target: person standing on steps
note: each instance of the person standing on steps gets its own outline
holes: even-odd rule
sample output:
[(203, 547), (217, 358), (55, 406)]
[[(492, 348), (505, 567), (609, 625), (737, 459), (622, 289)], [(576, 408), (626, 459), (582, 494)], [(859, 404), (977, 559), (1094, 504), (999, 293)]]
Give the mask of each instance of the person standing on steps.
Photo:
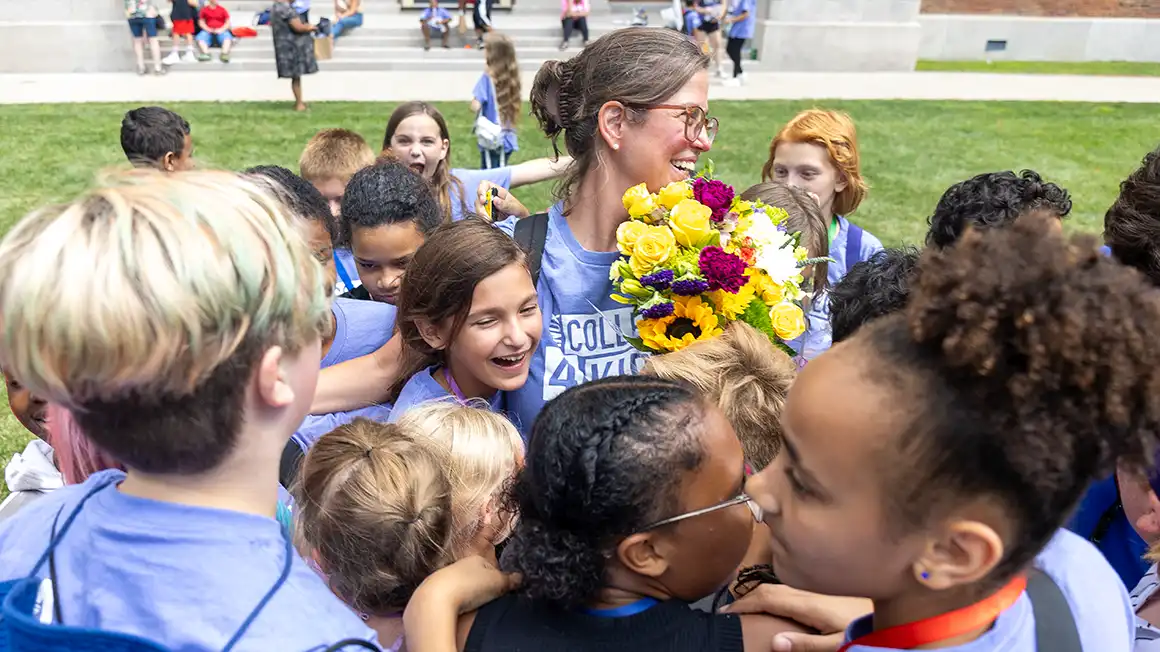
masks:
[[(180, 62), (193, 63), (197, 60), (194, 44), (198, 11), (198, 5), (197, 0), (172, 0), (172, 6), (171, 18), (173, 37), (173, 48), (171, 53), (163, 60), (163, 64), (171, 66)], [(183, 58), (181, 51), (181, 45), (183, 38), (186, 43), (186, 51)]]
[(733, 63), (733, 72), (732, 77), (726, 78), (724, 82), (726, 86), (740, 86), (744, 81), (744, 75), (741, 62), (742, 58), (742, 51), (745, 41), (753, 37), (756, 20), (756, 0), (731, 0), (730, 10), (724, 19), (724, 24), (730, 26), (729, 36), (726, 47), (726, 51)]
[(492, 0), (474, 0), (473, 18), (477, 40), (476, 49), (485, 49), (484, 36), (493, 30), (491, 18), (492, 4)]
[(157, 34), (157, 20), (159, 12), (152, 0), (125, 0), (125, 13), (133, 38), (133, 45), (138, 75), (144, 75), (148, 72), (144, 62), (144, 46), (147, 38), (150, 47), (155, 75), (165, 75), (168, 69), (163, 66)]
[(589, 30), (587, 22), (587, 18), (591, 11), (590, 0), (561, 0), (562, 8), (562, 17), (563, 39), (560, 45), (560, 51), (568, 49), (573, 30), (578, 30), (583, 38), (582, 46), (587, 46), (589, 39)]
[(299, 14), (291, 5), (289, 0), (276, 0), (271, 10), (270, 26), (273, 36), (278, 78), (291, 78), (291, 87), (294, 95), (296, 111), (304, 111), (307, 107), (302, 98), (301, 76), (319, 72), (314, 52), (313, 33), (314, 29), (310, 24), (303, 21)]

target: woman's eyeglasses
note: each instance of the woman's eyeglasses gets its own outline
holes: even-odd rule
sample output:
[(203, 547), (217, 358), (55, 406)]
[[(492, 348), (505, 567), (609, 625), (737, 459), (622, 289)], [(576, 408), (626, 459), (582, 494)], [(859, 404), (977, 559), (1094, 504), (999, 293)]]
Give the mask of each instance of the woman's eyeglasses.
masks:
[(635, 107), (641, 110), (667, 110), (680, 111), (684, 112), (685, 130), (685, 137), (688, 142), (692, 143), (696, 142), (703, 132), (707, 138), (711, 145), (715, 141), (719, 128), (719, 120), (715, 118), (710, 118), (702, 107), (695, 105), (681, 105), (659, 104), (640, 107)]
[(647, 531), (684, 520), (744, 503), (748, 506), (756, 522), (763, 521), (763, 510), (748, 494), (742, 493), (735, 497), (715, 505), (671, 517), (651, 524), (639, 530), (638, 533)]

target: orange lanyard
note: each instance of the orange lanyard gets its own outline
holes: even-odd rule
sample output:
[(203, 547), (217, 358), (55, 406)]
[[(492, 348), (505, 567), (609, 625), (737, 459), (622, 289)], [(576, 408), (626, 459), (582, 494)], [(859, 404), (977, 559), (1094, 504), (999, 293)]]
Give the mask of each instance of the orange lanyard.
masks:
[(1015, 603), (1025, 590), (1027, 582), (1025, 576), (1019, 575), (999, 591), (982, 601), (954, 611), (930, 618), (870, 633), (845, 644), (837, 652), (846, 652), (855, 645), (862, 646), (906, 650), (957, 637), (987, 625)]

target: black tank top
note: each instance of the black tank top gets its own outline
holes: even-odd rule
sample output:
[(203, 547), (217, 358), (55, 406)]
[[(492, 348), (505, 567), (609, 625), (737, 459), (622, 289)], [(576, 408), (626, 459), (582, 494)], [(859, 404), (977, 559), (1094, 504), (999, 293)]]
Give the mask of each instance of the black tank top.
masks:
[(639, 614), (620, 618), (599, 617), (538, 604), (524, 598), (508, 595), (490, 603), (478, 611), (464, 648), (465, 652), (725, 652), (743, 652), (742, 628), (737, 615), (717, 615), (693, 610), (685, 603), (678, 601), (662, 602)]

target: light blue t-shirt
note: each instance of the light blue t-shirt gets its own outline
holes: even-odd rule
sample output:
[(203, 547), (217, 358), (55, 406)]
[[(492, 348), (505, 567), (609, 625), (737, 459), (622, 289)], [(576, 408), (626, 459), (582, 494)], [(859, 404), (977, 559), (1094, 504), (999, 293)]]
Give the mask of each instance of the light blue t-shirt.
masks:
[[(526, 438), (543, 404), (569, 388), (584, 382), (608, 376), (638, 373), (643, 366), (648, 354), (635, 349), (623, 335), (637, 336), (632, 307), (612, 301), (613, 285), (609, 277), (610, 265), (620, 257), (618, 252), (597, 252), (585, 250), (575, 238), (563, 214), (561, 203), (550, 207), (547, 235), (537, 289), (543, 320), (543, 336), (530, 365), (528, 380), (522, 389), (506, 394), (506, 405)], [(510, 218), (496, 225), (510, 235), (514, 233), (516, 219)]]
[(334, 254), (337, 276), (335, 290), (335, 296), (340, 296), (362, 285), (352, 251), (348, 248), (341, 248), (335, 247)]
[[(440, 367), (429, 367), (412, 376), (404, 385), (389, 416), (388, 422), (395, 423), (408, 410), (414, 406), (434, 400), (450, 400), (454, 395), (437, 382), (433, 375)], [(503, 403), (503, 392), (497, 392), (495, 396), (490, 400), (491, 409), (494, 413), (502, 411)]]
[(501, 123), (495, 86), (490, 77), (487, 73), (483, 73), (477, 82), (473, 90), (473, 98), (481, 104), (481, 114), (492, 122), (503, 127), (503, 141), (504, 151), (509, 154), (518, 151), (518, 137), (516, 131), (508, 124)]
[(340, 297), (333, 300), (331, 307), (335, 320), (335, 334), (330, 348), (321, 361), (321, 369), (367, 355), (381, 348), (391, 337), (394, 329), (396, 314), (395, 306), (382, 302), (364, 301)]
[[(286, 539), (276, 519), (227, 510), (202, 508), (129, 496), (117, 491), (125, 473), (108, 469), (90, 476), (85, 483), (59, 489), (32, 503), (0, 525), (0, 581), (27, 577), (48, 545), (56, 519), (58, 529), (90, 489), (103, 485), (85, 504), (55, 550), (55, 576), (63, 619), (67, 625), (137, 635), (174, 650), (221, 650), (278, 579), (286, 561)], [(290, 575), (246, 631), (234, 650), (248, 651), (321, 649), (348, 637), (377, 642), (376, 634), (341, 602), (297, 554), (292, 552)], [(47, 578), (49, 570), (46, 563), (38, 575)]]
[(753, 37), (756, 23), (756, 4), (755, 0), (733, 0), (731, 6), (729, 13), (733, 16), (738, 16), (743, 14), (747, 14), (746, 18), (731, 25), (729, 33), (729, 38), (741, 39), (748, 39)]
[[(321, 368), (325, 368), (372, 353), (382, 347), (390, 338), (394, 329), (396, 310), (394, 306), (386, 303), (343, 298), (339, 297), (332, 302), (331, 310), (335, 318), (335, 333), (333, 343), (321, 362)], [(321, 436), (359, 417), (385, 422), (391, 411), (391, 404), (377, 404), (355, 410), (318, 415), (308, 415), (291, 438), (306, 452)]]
[[(788, 344), (805, 360), (810, 360), (829, 349), (832, 343), (829, 309), (830, 299), (828, 289), (822, 295), (812, 302), (807, 313), (808, 325), (806, 334)], [(883, 245), (873, 234), (863, 230), (858, 260), (847, 260), (847, 242), (851, 224), (845, 217), (839, 217), (839, 227), (829, 249), (829, 255), (832, 260), (828, 265), (827, 280), (827, 288), (831, 288), (841, 280), (851, 266), (867, 259), (875, 253), (883, 249)]]
[[(1131, 651), (1135, 627), (1135, 616), (1126, 590), (1116, 573), (1094, 547), (1073, 533), (1061, 529), (1034, 561), (1034, 565), (1053, 579), (1066, 597), (1076, 624), (1083, 650), (1097, 652), (1127, 652)], [(1052, 652), (1036, 649), (1034, 614), (1029, 598), (1025, 593), (1013, 606), (1001, 614), (991, 629), (976, 640), (962, 645), (944, 648), (940, 652)], [(847, 642), (872, 631), (872, 616), (867, 616), (853, 622), (847, 632)], [(847, 652), (885, 652), (892, 649), (854, 645)]]
[(448, 26), (442, 22), (451, 20), (452, 16), (447, 10), (441, 7), (436, 8), (428, 7), (423, 10), (420, 20), (427, 24), (431, 30), (438, 33), (442, 33)]
[[(451, 169), (451, 175), (462, 182), (465, 195), (466, 210), (473, 212), (480, 182), (489, 181), (506, 189), (511, 186), (512, 167), (508, 166), (486, 170)], [(449, 189), (450, 194), (451, 212), (452, 221), (458, 221), (464, 218), (464, 198), (460, 196), (454, 184)]]

